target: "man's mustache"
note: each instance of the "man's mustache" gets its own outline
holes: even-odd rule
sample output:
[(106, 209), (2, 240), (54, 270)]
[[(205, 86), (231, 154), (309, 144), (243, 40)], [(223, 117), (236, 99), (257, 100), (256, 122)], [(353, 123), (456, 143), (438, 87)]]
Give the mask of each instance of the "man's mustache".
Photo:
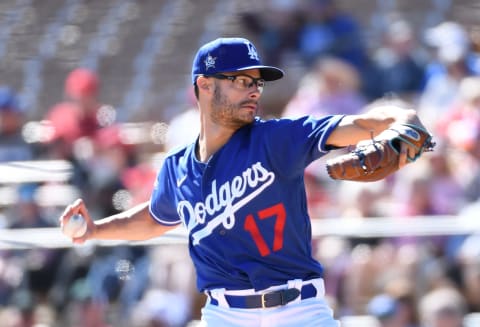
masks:
[(247, 101), (243, 101), (239, 104), (240, 106), (251, 105), (258, 106), (258, 102), (253, 100), (245, 100)]

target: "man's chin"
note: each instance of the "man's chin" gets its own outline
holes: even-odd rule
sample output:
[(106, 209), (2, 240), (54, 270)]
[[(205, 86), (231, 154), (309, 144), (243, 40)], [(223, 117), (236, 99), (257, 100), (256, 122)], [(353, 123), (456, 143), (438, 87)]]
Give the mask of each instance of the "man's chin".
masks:
[(244, 119), (242, 120), (246, 123), (244, 124), (249, 124), (253, 122), (255, 119), (256, 115), (253, 111), (251, 114), (252, 115), (247, 115), (243, 117)]
[(244, 126), (248, 125), (254, 122), (255, 118), (255, 115), (250, 115), (252, 116), (244, 116), (240, 117), (232, 122), (232, 126), (237, 127), (235, 128), (240, 128)]

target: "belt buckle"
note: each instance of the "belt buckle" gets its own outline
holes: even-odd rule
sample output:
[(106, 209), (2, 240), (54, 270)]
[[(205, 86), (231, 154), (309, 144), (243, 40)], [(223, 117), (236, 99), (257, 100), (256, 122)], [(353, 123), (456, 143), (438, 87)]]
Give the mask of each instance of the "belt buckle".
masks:
[(266, 306), (266, 301), (265, 297), (266, 293), (262, 293), (264, 294), (261, 294), (261, 301), (262, 309), (268, 308)]

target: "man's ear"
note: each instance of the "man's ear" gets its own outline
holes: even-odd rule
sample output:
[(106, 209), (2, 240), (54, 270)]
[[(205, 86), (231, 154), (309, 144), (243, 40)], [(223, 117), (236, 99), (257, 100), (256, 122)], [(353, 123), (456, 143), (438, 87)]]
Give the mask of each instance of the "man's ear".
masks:
[(197, 78), (197, 84), (200, 90), (201, 89), (207, 91), (209, 91), (211, 87), (211, 85), (210, 81), (206, 78), (202, 76), (201, 76)]

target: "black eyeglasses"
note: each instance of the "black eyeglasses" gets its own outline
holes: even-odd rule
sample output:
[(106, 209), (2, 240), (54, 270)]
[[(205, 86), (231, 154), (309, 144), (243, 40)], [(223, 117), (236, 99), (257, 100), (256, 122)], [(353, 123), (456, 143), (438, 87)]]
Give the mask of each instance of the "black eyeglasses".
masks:
[(262, 93), (264, 88), (265, 83), (264, 79), (260, 78), (255, 78), (246, 74), (233, 75), (233, 76), (221, 74), (215, 74), (205, 77), (213, 77), (219, 79), (223, 79), (230, 80), (234, 85), (238, 89), (243, 90), (247, 90), (255, 85), (260, 93)]

